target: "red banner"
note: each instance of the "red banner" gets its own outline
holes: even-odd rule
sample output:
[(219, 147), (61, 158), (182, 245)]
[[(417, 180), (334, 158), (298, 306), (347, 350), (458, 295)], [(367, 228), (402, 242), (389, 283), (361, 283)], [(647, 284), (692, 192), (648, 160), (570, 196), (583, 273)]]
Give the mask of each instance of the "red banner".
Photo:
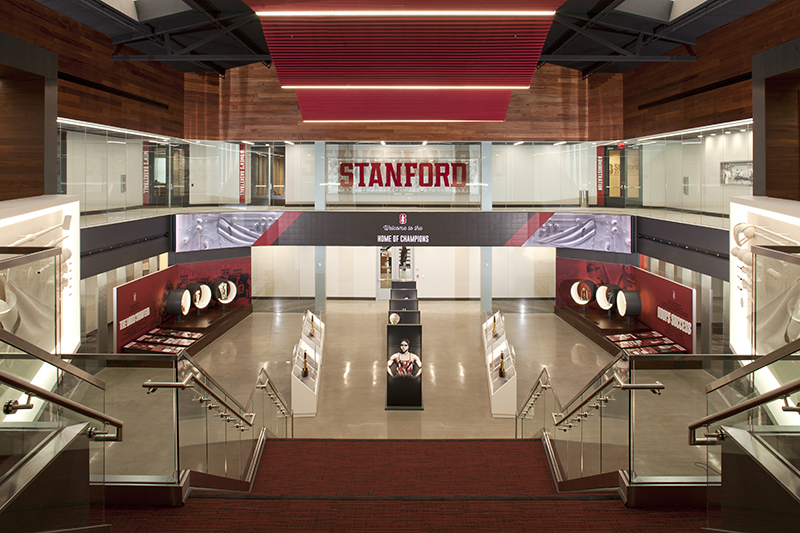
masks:
[(166, 310), (166, 295), (171, 290), (184, 287), (192, 283), (207, 283), (218, 277), (223, 277), (235, 283), (237, 288), (237, 297), (232, 304), (239, 305), (250, 305), (251, 291), (251, 261), (248, 257), (178, 265), (168, 268), (119, 286), (115, 290), (115, 309), (116, 315), (115, 332), (117, 352), (121, 352), (123, 346), (162, 324), (168, 317)]
[(596, 188), (597, 200), (596, 204), (599, 206), (604, 206), (604, 159), (604, 148), (599, 146), (598, 145), (596, 155), (596, 168), (597, 182)]
[(143, 205), (149, 205), (150, 191), (150, 166), (149, 145), (149, 141), (143, 141), (143, 168), (142, 181), (143, 201)]
[(246, 204), (245, 192), (246, 182), (246, 144), (240, 144), (239, 151), (239, 204)]

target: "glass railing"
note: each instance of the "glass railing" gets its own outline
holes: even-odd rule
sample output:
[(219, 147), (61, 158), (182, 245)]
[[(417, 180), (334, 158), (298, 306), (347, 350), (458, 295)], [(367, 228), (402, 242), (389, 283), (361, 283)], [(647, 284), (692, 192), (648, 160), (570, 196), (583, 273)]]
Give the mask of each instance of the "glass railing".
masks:
[(519, 412), (517, 419), (517, 436), (521, 438), (543, 437), (560, 489), (592, 488), (591, 483), (577, 482), (594, 476), (598, 483), (609, 483), (612, 477), (600, 475), (621, 472), (629, 485), (664, 484), (705, 484), (706, 471), (704, 450), (689, 446), (683, 428), (705, 412), (705, 386), (740, 365), (741, 356), (667, 354), (644, 356), (631, 356), (621, 351), (573, 398), (561, 405), (556, 394), (557, 384), (553, 383), (547, 371), (543, 370)]
[[(708, 527), (733, 531), (783, 530), (796, 516), (798, 509), (775, 504), (779, 501), (792, 501), (800, 497), (800, 474), (797, 450), (800, 446), (800, 373), (791, 373), (800, 361), (800, 339), (754, 361), (707, 385), (704, 417), (698, 417), (689, 424), (689, 443), (695, 445), (703, 459), (702, 463), (707, 472), (708, 492)], [(765, 482), (771, 491), (768, 498), (762, 498), (758, 490), (744, 489), (751, 486), (764, 487)], [(767, 476), (768, 480), (758, 479), (759, 475)]]
[[(30, 247), (24, 245), (38, 238), (41, 234), (22, 236), (13, 245), (0, 247), (0, 302), (0, 328), (48, 352), (55, 352), (60, 335), (60, 320), (61, 284), (62, 280), (60, 247)], [(41, 233), (44, 236), (48, 230), (46, 227)]]
[[(52, 391), (60, 387), (51, 383), (35, 384), (0, 369), (0, 394), (4, 400), (0, 422), (0, 522), (4, 531), (49, 531), (98, 526), (105, 523), (105, 447), (122, 439), (122, 422)], [(54, 369), (46, 362), (42, 362), (42, 370), (61, 376), (79, 377), (80, 371), (70, 375), (68, 365)], [(85, 382), (87, 388), (103, 384)], [(25, 354), (14, 354), (19, 362)], [(0, 366), (7, 367), (5, 359)], [(97, 491), (92, 485), (100, 486)]]
[[(186, 471), (214, 476), (216, 480), (193, 476), (191, 485), (218, 486), (221, 478), (237, 482), (251, 480), (264, 438), (290, 438), (292, 434), (292, 415), (288, 405), (273, 387), (265, 370), (260, 369), (249, 397), (243, 404), (230, 394), (185, 352), (176, 355), (100, 354), (75, 355), (78, 364), (108, 382), (107, 407), (108, 413), (127, 420), (125, 443), (117, 443), (108, 453), (107, 466), (110, 482), (130, 482), (173, 485), (181, 483)], [(235, 488), (239, 486), (229, 484), (219, 488)]]

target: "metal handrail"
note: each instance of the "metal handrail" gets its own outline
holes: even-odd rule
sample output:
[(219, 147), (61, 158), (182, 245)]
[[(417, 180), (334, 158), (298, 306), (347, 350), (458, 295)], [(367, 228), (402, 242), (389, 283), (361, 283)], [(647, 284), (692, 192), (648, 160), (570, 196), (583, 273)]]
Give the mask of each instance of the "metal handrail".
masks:
[(705, 436), (708, 438), (696, 438), (695, 431), (701, 427), (706, 427), (712, 424), (772, 401), (786, 397), (800, 389), (800, 377), (784, 385), (755, 397), (747, 400), (718, 412), (695, 421), (688, 426), (689, 432), (689, 445), (706, 444), (712, 444), (719, 441), (719, 436)]
[(61, 396), (3, 371), (0, 371), (0, 381), (25, 393), (50, 402), (75, 412), (83, 416), (100, 421), (116, 428), (115, 435), (107, 435), (93, 430), (92, 436), (95, 440), (106, 441), (123, 441), (123, 422), (115, 418)]
[(211, 383), (243, 411), (248, 410), (240, 402), (223, 387), (200, 365), (183, 349), (178, 355), (178, 360), (183, 359), (185, 360), (194, 367)]
[[(273, 385), (271, 380), (266, 370), (262, 367), (259, 372), (259, 378), (256, 387), (262, 389), (269, 387), (272, 393), (274, 394), (273, 401), (280, 410), (285, 414), (291, 414), (288, 404), (277, 389)], [(262, 374), (266, 377), (265, 382), (261, 385), (261, 378)]]
[[(583, 389), (582, 389), (569, 401), (562, 405), (569, 406), (584, 394), (596, 380), (600, 378), (620, 360), (626, 356), (626, 352), (622, 349), (612, 360), (605, 365), (603, 369), (596, 373), (594, 377), (587, 382)], [(559, 406), (561, 411), (563, 410), (563, 406)]]
[[(107, 389), (104, 381), (74, 366), (58, 357), (23, 339), (7, 331), (0, 328), (0, 341), (22, 351), (25, 354), (57, 368), (81, 380), (91, 384), (103, 390)], [(6, 357), (20, 354), (2, 354)]]
[(743, 377), (788, 356), (800, 351), (800, 338), (787, 344), (728, 374), (714, 381), (706, 386), (706, 393), (709, 393)]
[(190, 373), (181, 382), (154, 382), (149, 380), (143, 383), (142, 387), (147, 389), (148, 394), (156, 391), (161, 388), (168, 388), (181, 389), (194, 388), (196, 384), (202, 389), (213, 397), (229, 412), (251, 427), (253, 424), (251, 420), (247, 420), (244, 415), (239, 414), (236, 409), (232, 407), (210, 387), (197, 378), (196, 374)]
[(556, 419), (557, 413), (552, 413), (554, 424), (554, 426), (558, 426), (565, 421), (569, 420), (574, 414), (582, 409), (585, 405), (594, 400), (597, 395), (610, 384), (615, 383), (615, 376), (613, 376), (604, 380), (603, 384), (598, 387), (566, 415), (562, 415), (560, 419)]
[(660, 394), (661, 390), (665, 389), (664, 385), (657, 381), (654, 383), (625, 383), (616, 371), (608, 378), (597, 388), (567, 414), (562, 416), (559, 420), (556, 419), (557, 413), (553, 413), (554, 426), (558, 426), (565, 421), (570, 420), (574, 414), (578, 412), (586, 405), (595, 399), (609, 384), (613, 384), (613, 388), (618, 388), (622, 390), (649, 390), (655, 394)]
[[(549, 373), (546, 367), (543, 368), (538, 377), (535, 384), (526, 398), (522, 403), (522, 406), (519, 410), (518, 416), (521, 417), (526, 415), (528, 411), (527, 407), (534, 398), (534, 396), (539, 389), (544, 389), (551, 388), (551, 384)], [(547, 377), (547, 384), (543, 383), (542, 379), (543, 375)]]
[(253, 422), (245, 417), (248, 413), (241, 415), (224, 400), (209, 387), (201, 381), (195, 378), (194, 381), (199, 386), (223, 405), (230, 412), (246, 424), (251, 427), (253, 426)]

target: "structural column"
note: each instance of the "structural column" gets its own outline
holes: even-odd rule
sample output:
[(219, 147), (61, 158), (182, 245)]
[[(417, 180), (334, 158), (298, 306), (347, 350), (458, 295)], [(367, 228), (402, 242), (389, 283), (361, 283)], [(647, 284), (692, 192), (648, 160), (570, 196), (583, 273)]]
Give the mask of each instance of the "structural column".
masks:
[[(325, 153), (325, 142), (317, 141), (315, 144), (314, 159), (315, 179), (315, 210), (323, 212), (326, 208), (326, 188), (325, 184), (327, 180), (326, 176)], [(314, 266), (315, 278), (315, 313), (319, 315), (326, 311), (326, 246), (315, 246), (315, 262)]]
[[(481, 211), (492, 211), (492, 142), (481, 142)], [(492, 247), (481, 247), (481, 311), (487, 313), (492, 313)]]

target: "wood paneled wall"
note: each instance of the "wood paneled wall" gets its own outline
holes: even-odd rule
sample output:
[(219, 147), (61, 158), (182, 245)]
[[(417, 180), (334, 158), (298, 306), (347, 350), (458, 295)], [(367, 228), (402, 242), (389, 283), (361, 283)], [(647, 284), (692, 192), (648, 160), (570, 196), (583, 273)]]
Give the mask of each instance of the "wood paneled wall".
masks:
[(35, 196), (44, 194), (44, 143), (45, 115), (44, 110), (45, 78), (0, 67), (0, 160), (2, 164), (0, 171), (0, 201)]
[(587, 141), (601, 140), (605, 141), (623, 139), (623, 74), (610, 74), (600, 73), (588, 78), (588, 124)]
[(195, 139), (218, 140), (220, 132), (220, 77), (212, 73), (203, 74), (187, 73), (184, 77), (184, 138)]
[[(421, 140), (440, 141), (549, 141), (582, 141), (587, 139), (588, 131), (587, 113), (589, 84), (578, 71), (548, 64), (534, 74), (529, 90), (513, 91), (505, 123), (435, 123), (431, 124), (405, 123), (331, 124), (303, 123), (294, 91), (281, 89), (274, 70), (257, 63), (228, 71), (221, 85), (220, 112), (220, 138), (227, 140), (300, 140), (351, 141), (366, 140), (417, 141)], [(595, 119), (610, 129), (621, 128), (621, 118), (614, 119), (611, 105)], [(603, 92), (616, 84), (610, 76), (608, 85), (601, 84)]]
[[(0, 31), (59, 54), (58, 70), (60, 78), (65, 76), (77, 81), (58, 80), (58, 116), (173, 136), (183, 136), (184, 107), (183, 86), (183, 73), (172, 67), (161, 63), (136, 63), (114, 62), (111, 58), (115, 48), (107, 36), (39, 4), (33, 0), (1, 0), (0, 5)], [(135, 50), (123, 46), (119, 54), (137, 54)]]
[[(699, 38), (693, 50), (698, 59), (695, 63), (654, 63), (643, 65), (624, 74), (624, 138), (630, 138), (752, 117), (752, 83), (748, 80), (642, 109), (640, 107), (671, 97), (750, 73), (752, 69), (752, 56), (763, 51), (800, 36), (800, 3), (795, 0), (780, 0), (724, 26)], [(689, 55), (685, 48), (677, 48), (670, 55)]]
[(766, 117), (766, 196), (800, 201), (800, 70), (784, 74), (766, 78), (765, 89)]

